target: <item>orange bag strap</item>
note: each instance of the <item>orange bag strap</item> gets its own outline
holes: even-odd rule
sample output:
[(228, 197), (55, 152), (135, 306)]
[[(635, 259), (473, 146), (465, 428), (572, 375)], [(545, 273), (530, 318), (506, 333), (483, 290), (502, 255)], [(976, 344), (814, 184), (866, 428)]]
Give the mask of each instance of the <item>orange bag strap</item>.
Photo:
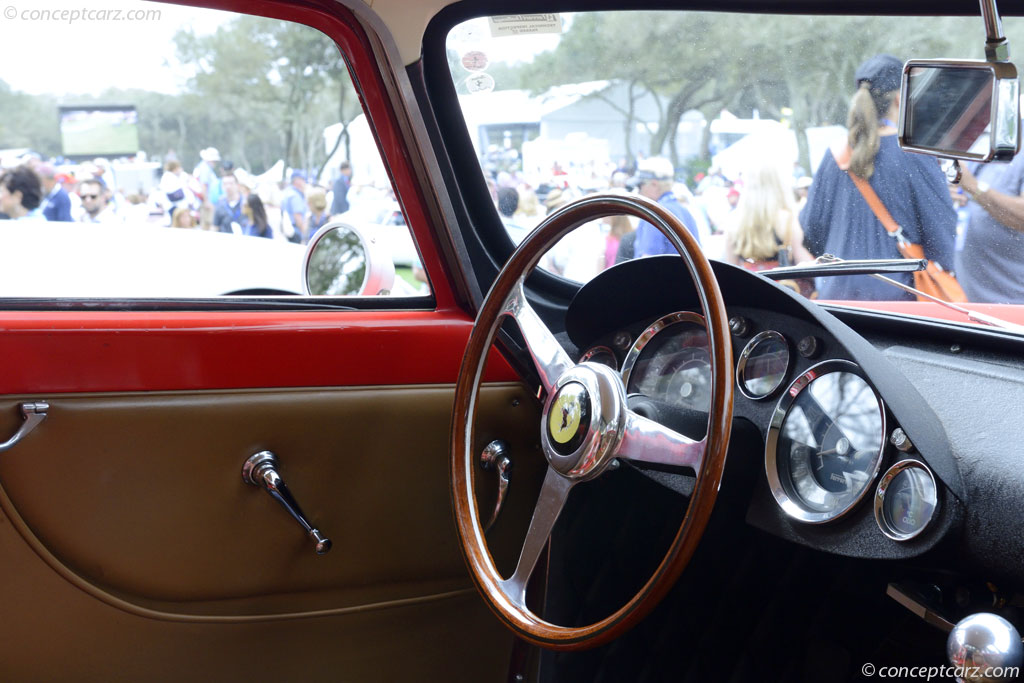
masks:
[(900, 252), (905, 258), (916, 259), (924, 258), (923, 248), (919, 245), (908, 242), (904, 236), (901, 226), (895, 221), (867, 180), (849, 171), (849, 164), (852, 151), (847, 142), (841, 141), (831, 146), (831, 152), (839, 168), (846, 172), (884, 228), (897, 240), (897, 245)]

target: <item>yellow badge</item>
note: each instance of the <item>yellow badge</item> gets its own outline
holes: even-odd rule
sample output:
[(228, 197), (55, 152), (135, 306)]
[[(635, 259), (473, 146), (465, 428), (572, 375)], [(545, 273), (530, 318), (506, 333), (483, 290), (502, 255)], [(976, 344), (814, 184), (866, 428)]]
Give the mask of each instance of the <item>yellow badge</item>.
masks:
[(579, 427), (581, 416), (581, 409), (578, 391), (568, 390), (561, 393), (556, 399), (550, 410), (549, 419), (549, 430), (552, 438), (556, 443), (564, 444), (570, 441), (576, 434)]

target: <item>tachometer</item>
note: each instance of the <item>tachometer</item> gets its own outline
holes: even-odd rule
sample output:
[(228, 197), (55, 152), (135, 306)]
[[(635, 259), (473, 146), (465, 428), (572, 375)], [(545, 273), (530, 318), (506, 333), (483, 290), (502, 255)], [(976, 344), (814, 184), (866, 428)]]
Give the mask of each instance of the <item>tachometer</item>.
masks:
[(639, 336), (624, 361), (622, 375), (628, 393), (641, 394), (673, 406), (706, 411), (710, 409), (711, 387), (711, 369), (707, 335), (703, 317), (691, 312), (679, 312), (665, 316), (654, 323)]
[(826, 361), (809, 369), (792, 383), (778, 405), (770, 425), (766, 447), (766, 473), (773, 495), (786, 513), (800, 521), (818, 523), (834, 520), (852, 509), (865, 495), (878, 473), (882, 458), (885, 429), (885, 412), (881, 400), (862, 376), (859, 367), (849, 361)]

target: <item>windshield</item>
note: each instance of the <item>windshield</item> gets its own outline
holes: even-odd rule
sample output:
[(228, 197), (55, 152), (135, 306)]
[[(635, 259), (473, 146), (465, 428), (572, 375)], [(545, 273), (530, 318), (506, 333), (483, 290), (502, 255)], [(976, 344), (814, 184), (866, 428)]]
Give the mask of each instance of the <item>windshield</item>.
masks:
[[(448, 63), (464, 115), (497, 211), (512, 241), (518, 242), (546, 216), (571, 200), (595, 192), (636, 193), (657, 201), (676, 214), (698, 239), (706, 255), (756, 271), (808, 262), (827, 253), (843, 259), (895, 259), (909, 256), (899, 242), (917, 246), (934, 267), (956, 275), (969, 303), (1024, 304), (1024, 208), (994, 206), (995, 193), (1024, 204), (1024, 155), (1009, 164), (968, 165), (962, 186), (949, 185), (937, 159), (900, 150), (896, 138), (903, 61), (913, 58), (983, 58), (984, 29), (981, 17), (879, 17), (793, 16), (671, 11), (667, 12), (597, 12), (476, 18), (458, 25), (447, 36)], [(545, 256), (541, 267), (582, 283), (619, 261), (675, 251), (652, 227), (620, 216), (580, 227)], [(807, 297), (854, 303), (914, 300), (914, 295), (868, 275), (798, 279), (786, 282)], [(1003, 24), (1011, 45), (1024, 43), (1024, 20), (1009, 18)], [(890, 278), (913, 286), (914, 273), (888, 274)], [(864, 192), (876, 194), (884, 210), (873, 210)], [(886, 211), (899, 232), (887, 230)], [(853, 176), (868, 180), (863, 192)]]

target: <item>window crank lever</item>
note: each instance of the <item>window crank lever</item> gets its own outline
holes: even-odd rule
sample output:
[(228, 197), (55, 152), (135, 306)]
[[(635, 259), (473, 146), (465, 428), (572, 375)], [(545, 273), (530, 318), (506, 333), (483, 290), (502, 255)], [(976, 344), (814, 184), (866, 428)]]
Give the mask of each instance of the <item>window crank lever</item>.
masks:
[(306, 518), (277, 470), (279, 460), (271, 451), (261, 451), (248, 458), (243, 466), (242, 472), (243, 480), (250, 485), (261, 487), (265, 490), (287, 510), (299, 523), (315, 542), (315, 550), (318, 555), (324, 555), (331, 549), (332, 543), (329, 539), (323, 536), (320, 531), (312, 526)]
[(510, 480), (510, 472), (512, 468), (512, 462), (506, 455), (509, 449), (506, 443), (500, 440), (494, 440), (485, 447), (481, 455), (480, 465), (486, 471), (498, 471), (498, 493), (495, 506), (490, 518), (484, 528), (484, 533), (487, 533), (496, 521), (505, 503)]

